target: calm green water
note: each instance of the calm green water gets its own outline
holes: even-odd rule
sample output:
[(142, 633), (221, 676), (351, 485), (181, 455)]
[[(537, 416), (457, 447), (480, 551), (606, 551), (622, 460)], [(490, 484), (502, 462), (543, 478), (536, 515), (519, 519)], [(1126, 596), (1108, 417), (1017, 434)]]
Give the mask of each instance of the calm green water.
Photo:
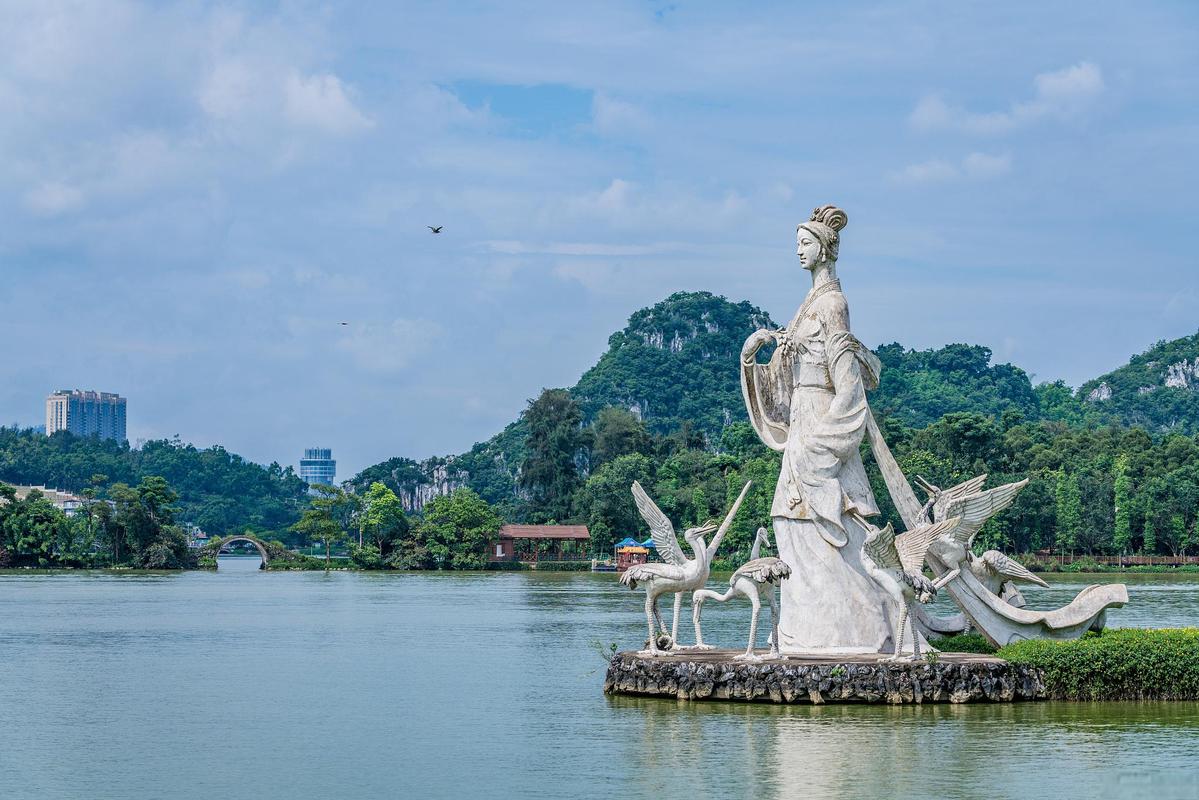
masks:
[[(904, 797), (1032, 798), (1199, 797), (1199, 704), (1034, 704), (950, 707), (784, 707), (607, 698), (600, 693), (604, 664), (588, 644), (593, 640), (639, 646), (644, 622), (639, 596), (617, 585), (614, 575), (564, 574), (380, 575), (258, 572), (256, 559), (224, 558), (219, 572), (170, 575), (12, 574), (0, 578), (0, 797), (65, 798), (749, 797)], [(1186, 625), (1199, 619), (1199, 576), (1130, 578), (1131, 607), (1111, 615), (1112, 625)], [(745, 606), (731, 605), (705, 611), (705, 629), (717, 643), (740, 646), (746, 625)], [(1086, 581), (1075, 578), (1027, 595), (1034, 606), (1059, 601)]]

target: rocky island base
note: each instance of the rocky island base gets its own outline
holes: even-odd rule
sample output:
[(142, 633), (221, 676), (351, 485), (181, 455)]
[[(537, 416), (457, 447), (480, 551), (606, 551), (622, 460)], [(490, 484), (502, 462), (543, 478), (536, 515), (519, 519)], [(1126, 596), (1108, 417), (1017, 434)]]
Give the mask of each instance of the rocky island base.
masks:
[(990, 656), (965, 653), (938, 653), (933, 661), (887, 662), (884, 656), (840, 656), (828, 658), (792, 656), (752, 663), (733, 660), (742, 651), (714, 650), (702, 652), (682, 652), (650, 658), (631, 652), (620, 652), (611, 659), (603, 688), (606, 694), (665, 697), (681, 700), (720, 700), (777, 703), (870, 703), (879, 704), (1003, 702), (1048, 698), (1041, 670)]

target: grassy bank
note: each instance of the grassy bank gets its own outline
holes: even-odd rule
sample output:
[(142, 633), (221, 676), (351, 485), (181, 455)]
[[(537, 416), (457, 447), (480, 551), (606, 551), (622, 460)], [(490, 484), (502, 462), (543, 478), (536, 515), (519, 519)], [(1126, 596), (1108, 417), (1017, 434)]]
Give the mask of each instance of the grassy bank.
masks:
[(966, 634), (936, 640), (933, 645), (946, 652), (994, 653), (1009, 662), (1031, 666), (1041, 670), (1049, 699), (1083, 700), (1199, 700), (1199, 628), (1171, 629), (1140, 629), (1128, 628), (1087, 634), (1081, 639), (1069, 641), (1029, 640), (996, 649), (979, 634)]
[(1001, 648), (997, 655), (1013, 663), (1027, 664), (1042, 669), (1049, 697), (1056, 699), (1086, 700), (1199, 700), (1199, 629), (1129, 629), (1107, 630), (1100, 634), (1089, 634), (1078, 640), (1066, 642), (1042, 641), (1024, 641)]
[(1069, 563), (1062, 564), (1053, 558), (1045, 558), (1029, 553), (1015, 555), (1016, 560), (1034, 572), (1043, 573), (1115, 573), (1148, 574), (1199, 573), (1199, 564), (1166, 565), (1162, 564), (1142, 565), (1126, 565), (1105, 564), (1086, 556), (1080, 557)]

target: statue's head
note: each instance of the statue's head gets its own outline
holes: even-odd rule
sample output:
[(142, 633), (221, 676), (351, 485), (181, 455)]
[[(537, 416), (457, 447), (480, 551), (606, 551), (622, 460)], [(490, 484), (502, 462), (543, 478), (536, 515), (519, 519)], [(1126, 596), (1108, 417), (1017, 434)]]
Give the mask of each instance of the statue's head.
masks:
[(847, 225), (847, 215), (843, 210), (832, 205), (825, 205), (814, 210), (810, 220), (797, 226), (797, 254), (804, 269), (811, 270), (822, 264), (835, 262), (838, 256), (839, 246), (839, 232)]
[(761, 541), (764, 546), (768, 547), (772, 546), (769, 536), (768, 531), (765, 527), (759, 527), (756, 532), (756, 537)]

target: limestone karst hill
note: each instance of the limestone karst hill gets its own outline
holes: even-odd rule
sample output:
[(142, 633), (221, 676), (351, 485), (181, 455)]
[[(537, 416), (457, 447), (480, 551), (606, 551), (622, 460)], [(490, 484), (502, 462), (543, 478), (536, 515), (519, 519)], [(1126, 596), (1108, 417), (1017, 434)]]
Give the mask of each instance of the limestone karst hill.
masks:
[(1154, 434), (1172, 431), (1193, 435), (1199, 432), (1199, 333), (1191, 336), (1157, 343), (1145, 352), (1132, 357), (1128, 364), (1083, 384), (1076, 394), (1085, 417), (1100, 423), (1111, 423), (1142, 427)]
[[(605, 406), (621, 406), (641, 417), (650, 432), (668, 434), (687, 422), (714, 446), (728, 423), (745, 419), (736, 366), (743, 340), (756, 328), (779, 325), (767, 313), (747, 302), (735, 303), (707, 292), (679, 292), (652, 306), (633, 313), (626, 328), (611, 335), (608, 349), (570, 390), (583, 409), (585, 425)], [(1041, 416), (1041, 402), (1025, 371), (1009, 364), (991, 365), (991, 350), (977, 345), (953, 344), (935, 350), (913, 351), (893, 343), (876, 349), (884, 365), (882, 384), (871, 400), (880, 415), (892, 416), (913, 427), (924, 427), (949, 412), (976, 411), (997, 417), (1011, 409), (1030, 419)], [(417, 510), (433, 497), (467, 485), (494, 505), (515, 498), (518, 469), (524, 457), (525, 428), (519, 419), (498, 434), (459, 456), (437, 457), (418, 462), (401, 456), (367, 468), (352, 480), (359, 487), (379, 479), (395, 490), (409, 510)]]

